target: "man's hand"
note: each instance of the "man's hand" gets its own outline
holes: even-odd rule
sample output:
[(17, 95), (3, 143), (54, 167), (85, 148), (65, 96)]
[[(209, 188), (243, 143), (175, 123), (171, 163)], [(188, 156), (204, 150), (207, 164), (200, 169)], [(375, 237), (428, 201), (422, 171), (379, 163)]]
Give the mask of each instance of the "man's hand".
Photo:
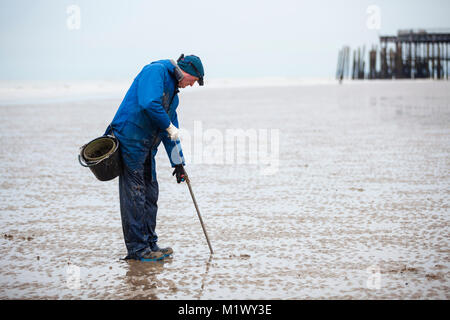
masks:
[(177, 183), (179, 183), (185, 181), (185, 174), (186, 174), (182, 164), (177, 164), (179, 165), (175, 165), (175, 168), (172, 175), (176, 175)]
[(179, 130), (171, 123), (169, 127), (165, 130), (168, 132), (169, 138), (173, 141), (174, 141), (178, 140), (179, 136)]

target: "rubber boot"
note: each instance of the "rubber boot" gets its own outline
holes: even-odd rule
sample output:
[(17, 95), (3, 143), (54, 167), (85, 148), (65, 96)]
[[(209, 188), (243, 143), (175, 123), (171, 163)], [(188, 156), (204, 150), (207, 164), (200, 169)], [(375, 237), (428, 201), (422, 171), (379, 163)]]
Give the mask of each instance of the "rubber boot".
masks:
[(163, 253), (158, 251), (149, 251), (141, 256), (140, 261), (156, 261), (164, 259), (164, 257), (165, 257)]
[(152, 252), (154, 252), (161, 253), (163, 256), (163, 258), (170, 256), (172, 253), (173, 255), (173, 249), (169, 247), (161, 248), (156, 244), (158, 243), (152, 243), (151, 248)]

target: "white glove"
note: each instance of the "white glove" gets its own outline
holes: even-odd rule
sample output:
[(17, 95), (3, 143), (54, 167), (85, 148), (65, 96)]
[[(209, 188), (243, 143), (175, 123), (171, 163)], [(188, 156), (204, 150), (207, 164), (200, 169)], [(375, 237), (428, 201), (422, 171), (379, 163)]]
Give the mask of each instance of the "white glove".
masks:
[(171, 122), (170, 125), (166, 130), (168, 132), (169, 138), (173, 141), (174, 141), (178, 140), (179, 136), (179, 131)]

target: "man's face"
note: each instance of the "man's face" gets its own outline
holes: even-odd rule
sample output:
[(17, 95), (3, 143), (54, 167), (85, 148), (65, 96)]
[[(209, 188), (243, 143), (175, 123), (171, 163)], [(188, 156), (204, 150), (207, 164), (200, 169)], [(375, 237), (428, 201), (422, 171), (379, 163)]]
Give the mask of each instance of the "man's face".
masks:
[(184, 88), (187, 86), (191, 86), (195, 84), (195, 82), (199, 80), (199, 78), (191, 75), (183, 71), (182, 71), (184, 75), (183, 79), (180, 81), (179, 81), (178, 85), (180, 88)]

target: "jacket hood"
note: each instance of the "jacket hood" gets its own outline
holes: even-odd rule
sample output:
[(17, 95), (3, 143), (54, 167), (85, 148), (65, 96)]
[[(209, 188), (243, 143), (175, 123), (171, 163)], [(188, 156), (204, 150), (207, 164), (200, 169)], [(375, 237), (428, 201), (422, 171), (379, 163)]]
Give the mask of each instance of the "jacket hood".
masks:
[(171, 59), (165, 59), (163, 60), (158, 60), (151, 63), (152, 64), (161, 64), (165, 67), (166, 67), (170, 74), (171, 74), (179, 81), (176, 70), (179, 69), (179, 68), (175, 61)]

